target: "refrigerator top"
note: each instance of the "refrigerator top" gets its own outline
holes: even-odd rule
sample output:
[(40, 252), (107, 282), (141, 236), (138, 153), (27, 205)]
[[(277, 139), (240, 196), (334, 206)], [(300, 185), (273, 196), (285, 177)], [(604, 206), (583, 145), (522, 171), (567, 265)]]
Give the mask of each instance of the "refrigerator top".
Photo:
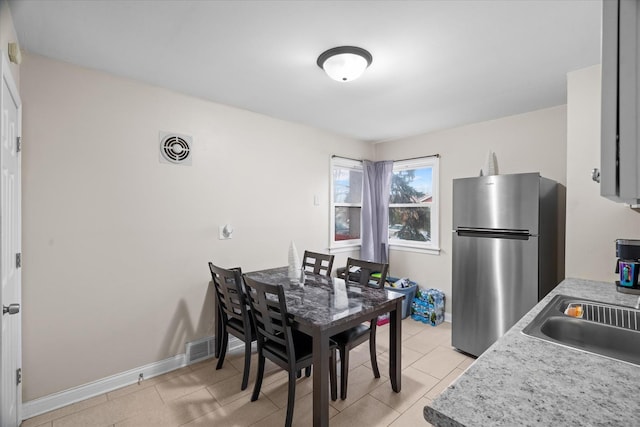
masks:
[(528, 173), (508, 174), (489, 175), (473, 177), (469, 177), (457, 178), (452, 181), (463, 181), (467, 180), (472, 181), (488, 181), (503, 180), (526, 179), (540, 179), (541, 177), (540, 172), (532, 172)]
[(516, 230), (525, 231), (532, 235), (537, 235), (539, 231), (540, 207), (540, 201), (550, 183), (555, 186), (554, 182), (541, 177), (539, 173), (525, 173), (521, 174), (495, 175), (481, 177), (453, 179), (453, 229), (470, 228)]

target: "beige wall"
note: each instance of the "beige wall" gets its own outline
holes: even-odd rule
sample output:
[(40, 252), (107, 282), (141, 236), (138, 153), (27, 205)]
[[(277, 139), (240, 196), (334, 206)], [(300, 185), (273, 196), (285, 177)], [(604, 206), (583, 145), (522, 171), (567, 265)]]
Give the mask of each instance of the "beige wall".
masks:
[(20, 85), (20, 77), (19, 66), (9, 61), (8, 54), (8, 43), (18, 41), (8, 3), (6, 0), (0, 0), (0, 49), (5, 58), (10, 65), (12, 76), (19, 89)]
[(431, 255), (391, 250), (390, 256), (390, 274), (394, 276), (410, 277), (424, 287), (433, 287), (443, 290), (447, 296), (446, 311), (451, 313), (452, 182), (454, 178), (477, 176), (487, 160), (489, 150), (495, 151), (499, 174), (531, 172), (539, 171), (542, 176), (555, 180), (564, 186), (566, 182), (566, 106), (560, 106), (443, 131), (376, 145), (376, 160), (401, 159), (440, 153), (440, 240), (441, 251), (439, 255)]
[(600, 166), (600, 128), (601, 70), (600, 65), (568, 73), (568, 108), (567, 112), (568, 130), (567, 151), (568, 155), (567, 172), (567, 221), (566, 272), (567, 276), (612, 282), (616, 280), (615, 267), (615, 240), (619, 238), (640, 239), (640, 213), (622, 204), (612, 202), (600, 196), (600, 186), (591, 180), (591, 169)]
[[(27, 54), (22, 65), (24, 113), (23, 194), (23, 286), (24, 400), (27, 401), (185, 352), (184, 342), (214, 334), (207, 262), (211, 260), (224, 267), (241, 266), (247, 271), (286, 264), (289, 241), (294, 240), (299, 249), (327, 250), (328, 236), (329, 155), (334, 154), (357, 158), (373, 156), (371, 145), (311, 128), (212, 103), (97, 72)], [(159, 163), (158, 131), (171, 131), (193, 136), (193, 167), (169, 165)], [(236, 228), (232, 240), (218, 240), (218, 225), (230, 223)], [(319, 196), (320, 206), (314, 206), (314, 194)]]

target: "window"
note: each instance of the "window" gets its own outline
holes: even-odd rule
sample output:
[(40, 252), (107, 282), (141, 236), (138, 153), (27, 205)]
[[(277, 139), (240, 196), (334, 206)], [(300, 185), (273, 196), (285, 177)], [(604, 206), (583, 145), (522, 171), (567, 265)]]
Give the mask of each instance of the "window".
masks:
[(332, 174), (331, 189), (331, 227), (332, 231), (331, 242), (331, 248), (354, 246), (360, 245), (362, 196), (363, 176), (362, 162), (358, 161), (334, 157), (331, 163)]
[(404, 248), (414, 248), (430, 250), (439, 250), (438, 221), (438, 157), (427, 157), (425, 158), (394, 162), (389, 209), (389, 244), (399, 249)]
[[(438, 216), (438, 174), (439, 158), (435, 156), (394, 162), (389, 209), (389, 245), (394, 249), (433, 253), (439, 253)], [(361, 211), (362, 205), (363, 171), (362, 163), (359, 161), (334, 157), (331, 162), (332, 177), (331, 182), (331, 211), (330, 220), (331, 234), (330, 245), (331, 249), (350, 248), (361, 245)]]

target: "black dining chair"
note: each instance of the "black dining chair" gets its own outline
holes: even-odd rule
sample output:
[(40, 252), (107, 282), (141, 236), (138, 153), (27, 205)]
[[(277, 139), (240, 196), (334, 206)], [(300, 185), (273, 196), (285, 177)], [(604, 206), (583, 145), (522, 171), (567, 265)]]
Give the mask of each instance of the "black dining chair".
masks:
[[(370, 355), (372, 368), (375, 378), (380, 378), (380, 375), (377, 362), (376, 345), (377, 316), (369, 321), (371, 322), (358, 325), (331, 337), (331, 338), (337, 345), (340, 357), (341, 387), (340, 396), (342, 400), (346, 399), (347, 395), (348, 372), (349, 368), (349, 351), (368, 340), (369, 340)], [(348, 258), (345, 273), (345, 277), (347, 281), (357, 282), (361, 285), (366, 286), (383, 287), (386, 280), (388, 269), (388, 264), (384, 263), (376, 263)], [(380, 276), (371, 276), (378, 272)]]
[[(305, 250), (303, 258), (302, 267), (304, 271), (316, 274), (327, 276), (331, 275), (334, 259), (334, 255), (324, 254)], [(305, 374), (308, 378), (311, 374), (311, 368), (310, 366), (305, 369)], [(298, 372), (297, 376), (300, 377), (302, 373)]]
[[(251, 401), (258, 399), (264, 374), (265, 358), (267, 358), (288, 372), (288, 399), (285, 426), (291, 427), (294, 408), (296, 379), (296, 373), (302, 369), (311, 366), (313, 361), (313, 348), (311, 336), (291, 328), (291, 320), (288, 315), (285, 296), (282, 286), (267, 284), (254, 280), (244, 275), (246, 293), (257, 334), (258, 362), (258, 371)], [(330, 347), (330, 373), (331, 397), (335, 401), (336, 389), (336, 367), (335, 354), (336, 346), (332, 343)]]
[(222, 336), (215, 339), (222, 339), (219, 356), (216, 368), (217, 370), (222, 368), (227, 350), (229, 334), (234, 335), (245, 343), (244, 369), (241, 390), (245, 390), (247, 386), (250, 368), (251, 352), (251, 343), (256, 340), (257, 335), (250, 316), (245, 295), (243, 289), (242, 273), (240, 268), (224, 269), (216, 266), (209, 262), (209, 266), (214, 284), (222, 322)]
[(324, 254), (305, 250), (303, 258), (303, 269), (306, 271), (326, 276), (331, 276), (332, 268), (334, 260), (334, 255)]

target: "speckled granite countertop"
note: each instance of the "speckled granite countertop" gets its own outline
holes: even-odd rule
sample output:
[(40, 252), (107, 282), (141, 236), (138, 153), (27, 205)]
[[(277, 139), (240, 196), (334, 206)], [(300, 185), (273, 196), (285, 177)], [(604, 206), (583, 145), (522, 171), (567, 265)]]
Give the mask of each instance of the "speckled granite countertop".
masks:
[(639, 297), (616, 292), (614, 284), (567, 278), (538, 304), (480, 357), (432, 403), (424, 408), (424, 418), (436, 426), (598, 426), (640, 426), (640, 367), (557, 345), (525, 335), (521, 331), (555, 295), (560, 294), (634, 307)]

